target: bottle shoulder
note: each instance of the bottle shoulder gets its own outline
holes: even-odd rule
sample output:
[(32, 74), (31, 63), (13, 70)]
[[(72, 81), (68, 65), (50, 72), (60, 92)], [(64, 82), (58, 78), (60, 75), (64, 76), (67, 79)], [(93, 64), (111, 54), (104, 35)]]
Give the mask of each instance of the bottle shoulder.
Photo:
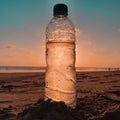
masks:
[(73, 42), (71, 43), (75, 42), (75, 28), (74, 26), (68, 17), (64, 17), (66, 18), (55, 18), (51, 19), (51, 20), (46, 29), (46, 40), (50, 42)]
[(69, 29), (73, 29), (74, 31), (74, 26), (72, 22), (68, 17), (62, 18), (57, 18), (53, 17), (47, 26), (47, 29), (52, 29), (55, 28), (57, 29), (61, 28), (59, 29), (63, 28), (66, 29), (64, 28)]

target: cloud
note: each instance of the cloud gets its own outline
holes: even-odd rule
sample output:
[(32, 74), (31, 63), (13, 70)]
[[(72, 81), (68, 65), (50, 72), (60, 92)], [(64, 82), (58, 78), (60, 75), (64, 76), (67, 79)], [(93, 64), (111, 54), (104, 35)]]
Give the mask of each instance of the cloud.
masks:
[(11, 49), (16, 49), (16, 45), (12, 44), (8, 44), (4, 46), (4, 48)]
[(120, 28), (118, 28), (117, 31), (120, 32)]
[(85, 43), (87, 46), (92, 46), (93, 44), (94, 43), (90, 40), (86, 40)]
[(118, 27), (116, 27), (112, 29), (115, 30), (113, 31), (120, 32), (120, 28)]
[(76, 35), (80, 35), (81, 34), (81, 30), (79, 28), (75, 27), (75, 29)]

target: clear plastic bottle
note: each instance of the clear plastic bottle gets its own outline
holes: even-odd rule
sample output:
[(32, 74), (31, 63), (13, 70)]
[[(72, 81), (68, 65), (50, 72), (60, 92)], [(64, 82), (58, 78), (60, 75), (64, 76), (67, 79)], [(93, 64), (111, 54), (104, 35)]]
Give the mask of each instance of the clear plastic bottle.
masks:
[(58, 4), (54, 6), (54, 16), (53, 18), (48, 25), (46, 29), (46, 57), (47, 69), (45, 79), (45, 100), (49, 99), (49, 98), (53, 100), (54, 101), (64, 101), (66, 104), (67, 105), (73, 108), (75, 108), (76, 104), (76, 81), (75, 62), (75, 30), (74, 26), (67, 16), (68, 14), (68, 10), (66, 5), (62, 4)]

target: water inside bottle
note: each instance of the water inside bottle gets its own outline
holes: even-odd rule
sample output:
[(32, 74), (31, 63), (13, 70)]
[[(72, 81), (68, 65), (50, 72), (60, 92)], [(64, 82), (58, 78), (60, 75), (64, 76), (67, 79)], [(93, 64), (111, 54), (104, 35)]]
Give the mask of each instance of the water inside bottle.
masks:
[(46, 46), (46, 58), (47, 68), (45, 80), (46, 85), (45, 92), (45, 99), (51, 98), (54, 101), (64, 101), (68, 106), (73, 107), (76, 105), (76, 84), (75, 63), (75, 32), (74, 27), (71, 21), (66, 17), (67, 18), (53, 18), (49, 24), (48, 24), (46, 32), (46, 41), (47, 39)]

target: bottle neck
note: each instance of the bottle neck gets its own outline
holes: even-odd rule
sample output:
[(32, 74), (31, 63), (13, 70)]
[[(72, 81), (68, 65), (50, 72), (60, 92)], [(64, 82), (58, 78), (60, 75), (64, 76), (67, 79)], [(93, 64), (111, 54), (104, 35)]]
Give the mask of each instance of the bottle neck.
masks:
[(55, 18), (65, 18), (67, 16), (65, 15), (56, 15)]

